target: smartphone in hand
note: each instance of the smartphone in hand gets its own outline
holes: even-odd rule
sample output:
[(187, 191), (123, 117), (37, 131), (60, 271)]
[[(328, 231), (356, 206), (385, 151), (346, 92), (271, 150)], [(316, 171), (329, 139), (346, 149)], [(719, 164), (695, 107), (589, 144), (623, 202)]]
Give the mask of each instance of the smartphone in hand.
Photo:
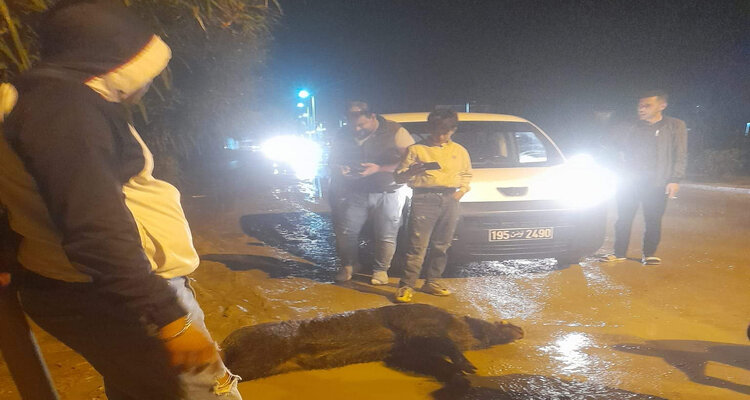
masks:
[(349, 166), (350, 170), (349, 175), (355, 175), (360, 173), (364, 171), (366, 168), (360, 164), (354, 164)]
[(437, 170), (441, 168), (438, 162), (429, 162), (423, 164), (423, 168), (426, 170)]

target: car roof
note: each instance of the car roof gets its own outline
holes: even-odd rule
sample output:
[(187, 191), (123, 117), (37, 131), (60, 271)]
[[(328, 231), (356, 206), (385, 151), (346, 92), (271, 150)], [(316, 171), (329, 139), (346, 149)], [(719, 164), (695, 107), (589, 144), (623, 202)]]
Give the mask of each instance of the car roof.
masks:
[[(459, 121), (486, 121), (509, 122), (530, 122), (523, 118), (511, 115), (486, 113), (471, 113), (459, 112), (458, 117)], [(387, 119), (392, 121), (401, 123), (416, 122), (426, 122), (429, 114), (428, 112), (416, 112), (414, 113), (401, 113), (383, 114), (382, 116)]]

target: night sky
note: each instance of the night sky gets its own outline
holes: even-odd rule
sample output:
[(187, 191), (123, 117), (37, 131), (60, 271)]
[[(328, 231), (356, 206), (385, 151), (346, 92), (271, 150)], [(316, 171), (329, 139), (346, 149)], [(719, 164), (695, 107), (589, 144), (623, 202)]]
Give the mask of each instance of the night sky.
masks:
[(644, 90), (660, 87), (671, 94), (670, 114), (722, 132), (742, 129), (750, 117), (750, 0), (674, 1), (605, 0), (553, 1), (523, 0), (282, 0), (285, 14), (275, 32), (268, 69), (270, 102), (293, 112), (295, 89), (306, 87), (315, 92), (322, 119), (335, 123), (346, 100), (354, 98), (368, 99), (382, 112), (431, 110), (436, 104), (462, 104), (468, 101), (491, 106), (495, 111), (516, 114), (532, 119), (550, 133), (564, 139), (577, 136), (577, 127), (592, 118), (594, 111), (614, 110), (622, 119), (634, 112), (635, 95)]

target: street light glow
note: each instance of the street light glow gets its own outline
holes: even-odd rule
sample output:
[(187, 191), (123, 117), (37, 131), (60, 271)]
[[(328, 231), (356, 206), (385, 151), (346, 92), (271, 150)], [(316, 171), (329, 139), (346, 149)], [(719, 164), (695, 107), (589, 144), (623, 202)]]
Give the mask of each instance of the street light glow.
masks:
[(298, 108), (304, 108), (305, 106), (305, 104), (301, 102), (298, 102), (297, 105)]
[(298, 92), (298, 97), (304, 99), (308, 98), (310, 96), (310, 92), (308, 91), (303, 89)]

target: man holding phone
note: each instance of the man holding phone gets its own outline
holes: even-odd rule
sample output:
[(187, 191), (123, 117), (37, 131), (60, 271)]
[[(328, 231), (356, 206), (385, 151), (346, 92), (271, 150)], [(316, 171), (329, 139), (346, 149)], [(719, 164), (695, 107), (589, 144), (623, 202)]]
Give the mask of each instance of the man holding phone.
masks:
[(330, 194), (338, 254), (341, 260), (341, 266), (335, 278), (338, 282), (348, 281), (359, 267), (358, 257), (359, 239), (362, 228), (368, 220), (372, 223), (375, 248), (375, 257), (371, 284), (384, 285), (388, 283), (388, 270), (395, 252), (397, 235), (402, 221), (402, 214), (406, 198), (402, 185), (394, 182), (393, 172), (409, 146), (415, 142), (408, 131), (399, 124), (385, 119), (372, 111), (367, 103), (353, 100), (347, 107), (348, 125), (334, 143), (329, 164), (332, 169), (332, 180)]
[(405, 274), (400, 283), (396, 298), (397, 302), (407, 303), (412, 301), (416, 282), (419, 277), (429, 244), (430, 252), (426, 281), (422, 288), (425, 293), (446, 297), (452, 293), (438, 281), (444, 271), (447, 261), (447, 251), (451, 244), (459, 216), (458, 209), (459, 200), (470, 190), (469, 184), (472, 176), (470, 156), (465, 148), (450, 139), (457, 129), (458, 121), (457, 114), (451, 110), (435, 110), (428, 117), (428, 127), (430, 136), (422, 142), (409, 147), (405, 156), (394, 174), (396, 182), (408, 182), (414, 193), (412, 199), (408, 230), (408, 248)]

